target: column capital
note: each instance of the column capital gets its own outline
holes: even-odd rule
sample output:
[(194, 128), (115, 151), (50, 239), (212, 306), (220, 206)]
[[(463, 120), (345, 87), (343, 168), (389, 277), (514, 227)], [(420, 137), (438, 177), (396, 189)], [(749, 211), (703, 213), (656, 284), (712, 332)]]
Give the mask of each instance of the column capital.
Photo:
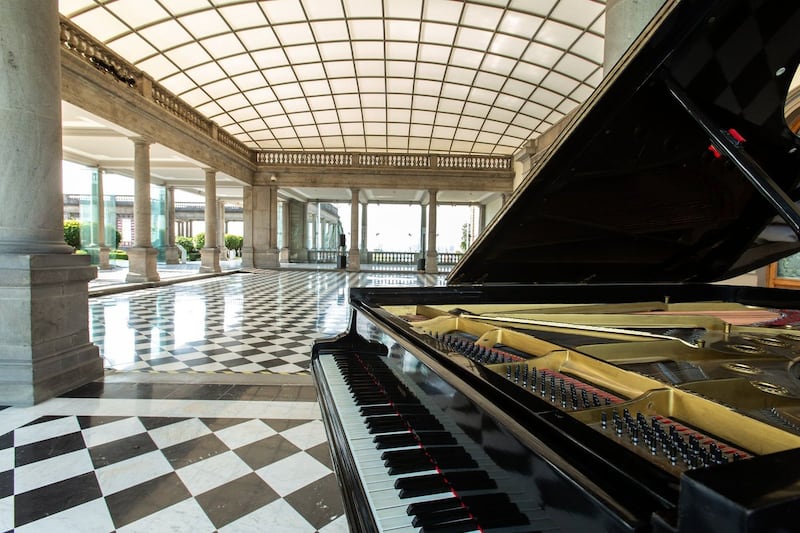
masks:
[(205, 167), (202, 170), (204, 171), (206, 175), (211, 174), (216, 174), (218, 169)]
[(130, 140), (134, 142), (134, 144), (141, 145), (148, 145), (153, 144), (153, 141), (147, 138), (139, 136), (135, 136), (133, 137), (129, 137)]

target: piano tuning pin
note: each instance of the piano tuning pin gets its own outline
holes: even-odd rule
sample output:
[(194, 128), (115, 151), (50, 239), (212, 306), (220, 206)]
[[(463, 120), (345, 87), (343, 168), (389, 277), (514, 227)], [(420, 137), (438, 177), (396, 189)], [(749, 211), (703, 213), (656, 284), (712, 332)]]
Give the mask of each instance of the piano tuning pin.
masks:
[(602, 411), (601, 414), (601, 427), (604, 429), (608, 428), (607, 427), (607, 415), (606, 411)]
[(511, 367), (512, 366), (508, 365), (506, 367), (506, 375), (507, 379), (511, 380)]

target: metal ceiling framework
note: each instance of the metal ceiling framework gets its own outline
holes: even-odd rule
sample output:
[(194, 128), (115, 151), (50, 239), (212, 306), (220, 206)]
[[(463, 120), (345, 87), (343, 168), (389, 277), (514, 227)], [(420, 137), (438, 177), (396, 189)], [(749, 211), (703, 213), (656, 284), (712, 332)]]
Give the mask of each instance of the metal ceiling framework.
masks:
[(512, 154), (527, 140), (545, 130), (586, 98), (602, 79), (604, 2), (593, 0), (492, 0), (488, 1), (400, 0), (60, 0), (61, 13), (252, 149)]

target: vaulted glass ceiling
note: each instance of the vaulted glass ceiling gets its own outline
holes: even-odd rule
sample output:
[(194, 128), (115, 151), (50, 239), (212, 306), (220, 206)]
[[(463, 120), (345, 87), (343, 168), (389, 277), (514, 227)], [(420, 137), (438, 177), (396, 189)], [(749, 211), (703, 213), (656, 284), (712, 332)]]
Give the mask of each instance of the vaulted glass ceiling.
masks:
[(547, 130), (593, 91), (602, 78), (605, 1), (589, 0), (266, 0), (59, 0), (61, 13), (253, 149), (511, 154), (527, 140)]

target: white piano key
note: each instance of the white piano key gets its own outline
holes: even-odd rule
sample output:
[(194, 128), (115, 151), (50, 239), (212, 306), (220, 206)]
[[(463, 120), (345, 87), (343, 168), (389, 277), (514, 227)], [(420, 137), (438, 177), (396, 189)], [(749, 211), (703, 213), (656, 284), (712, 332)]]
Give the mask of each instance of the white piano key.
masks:
[[(394, 533), (416, 532), (419, 528), (412, 526), (412, 518), (405, 512), (409, 504), (453, 497), (451, 490), (410, 498), (400, 498), (398, 489), (393, 488), (397, 479), (437, 473), (434, 468), (427, 470), (403, 474), (390, 475), (381, 456), (385, 449), (377, 450), (373, 434), (369, 434), (363, 415), (332, 356), (323, 356), (318, 358), (329, 390), (333, 399), (335, 410), (348, 441), (353, 458), (359, 473), (359, 479), (367, 496), (369, 506), (381, 531), (390, 531)], [(497, 481), (507, 478), (508, 474), (498, 468), (485, 454), (482, 448), (471, 441), (456, 424), (444, 416), (439, 416), (434, 405), (426, 405), (458, 443), (477, 461), (479, 469), (486, 471), (489, 476)], [(425, 398), (425, 394), (415, 384), (400, 380), (419, 398)], [(416, 446), (390, 448), (394, 450), (420, 448)], [(408, 431), (386, 432), (386, 434), (404, 434)], [(483, 494), (494, 491), (475, 491)]]

